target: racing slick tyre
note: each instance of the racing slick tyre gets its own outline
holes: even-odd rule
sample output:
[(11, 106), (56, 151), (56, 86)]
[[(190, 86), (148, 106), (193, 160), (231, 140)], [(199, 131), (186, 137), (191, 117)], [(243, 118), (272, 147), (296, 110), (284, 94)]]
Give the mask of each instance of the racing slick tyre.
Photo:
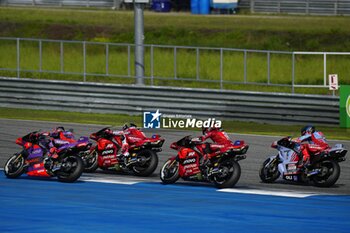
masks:
[(315, 175), (311, 178), (315, 186), (322, 187), (329, 187), (335, 184), (337, 181), (340, 175), (340, 167), (337, 161), (329, 160), (324, 161), (320, 162), (319, 169), (321, 169), (320, 173)]
[(68, 183), (76, 181), (81, 175), (82, 174), (84, 169), (84, 165), (83, 161), (79, 156), (73, 155), (74, 156), (69, 156), (63, 159), (62, 163), (61, 164), (61, 169), (58, 171), (57, 176), (59, 181)]
[(265, 183), (271, 183), (275, 181), (279, 178), (280, 174), (280, 173), (278, 170), (278, 163), (272, 162), (270, 163), (271, 158), (267, 158), (269, 159), (265, 160), (259, 171), (259, 176), (261, 180)]
[(94, 150), (88, 157), (87, 159), (86, 157), (84, 164), (85, 164), (84, 171), (84, 172), (91, 173), (96, 171), (98, 167), (98, 154), (96, 150)]
[(147, 149), (141, 151), (137, 154), (137, 158), (138, 162), (132, 167), (133, 173), (137, 176), (149, 176), (154, 172), (158, 165), (158, 157), (156, 153), (156, 152)]
[(219, 173), (213, 177), (213, 181), (216, 187), (221, 189), (224, 188), (230, 188), (234, 186), (238, 181), (240, 177), (241, 173), (241, 169), (239, 164), (233, 159), (228, 159), (230, 160), (226, 160), (219, 164), (218, 168), (220, 172), (221, 173)]
[(15, 154), (7, 160), (7, 161), (4, 168), (4, 172), (7, 178), (16, 178), (20, 176), (24, 173), (24, 157), (20, 154)]
[(179, 165), (177, 161), (175, 161), (168, 159), (162, 167), (160, 171), (160, 178), (163, 184), (172, 184), (176, 182), (179, 178)]

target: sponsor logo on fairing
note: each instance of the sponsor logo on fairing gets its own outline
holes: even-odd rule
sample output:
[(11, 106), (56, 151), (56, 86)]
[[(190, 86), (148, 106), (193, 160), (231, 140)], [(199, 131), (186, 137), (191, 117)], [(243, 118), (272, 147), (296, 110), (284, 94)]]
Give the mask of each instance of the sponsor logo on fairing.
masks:
[(106, 150), (102, 152), (102, 155), (106, 155), (114, 153), (114, 152), (113, 148), (112, 150)]
[(196, 162), (196, 158), (190, 158), (192, 159), (188, 159), (184, 160), (183, 164), (186, 165), (184, 164), (195, 163)]

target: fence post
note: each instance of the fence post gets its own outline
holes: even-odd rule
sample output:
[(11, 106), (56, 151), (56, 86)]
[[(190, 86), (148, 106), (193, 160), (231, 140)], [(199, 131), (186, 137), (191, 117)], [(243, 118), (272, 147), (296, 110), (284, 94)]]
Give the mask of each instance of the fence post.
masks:
[(119, 9), (119, 4), (117, 4), (117, 0), (114, 0), (113, 3), (113, 8), (112, 9), (114, 10)]
[(83, 73), (84, 71), (83, 77), (83, 81), (86, 82), (86, 41), (83, 41)]
[(335, 1), (334, 6), (334, 15), (337, 15), (338, 13), (338, 1), (339, 0)]
[(39, 40), (39, 71), (41, 74), (42, 70), (42, 40)]
[(32, 0), (32, 5), (35, 6), (36, 4), (36, 0)]
[(293, 51), (292, 56), (292, 91), (293, 95), (295, 91), (294, 89), (295, 77), (295, 54)]
[(200, 66), (199, 61), (199, 48), (196, 48), (196, 78), (198, 81), (200, 77), (199, 72), (199, 64)]
[(177, 79), (177, 48), (175, 45), (174, 50), (174, 78)]
[(86, 7), (90, 7), (90, 0), (87, 0), (86, 5)]
[(254, 7), (255, 9), (255, 0), (250, 0), (250, 12), (253, 13), (255, 12)]
[(327, 55), (328, 54), (324, 53), (324, 86), (327, 86)]
[(270, 51), (268, 51), (267, 54), (267, 84), (270, 84)]
[(20, 78), (20, 38), (17, 38), (17, 78)]
[(151, 59), (150, 58), (151, 62), (150, 60), (151, 64), (151, 84), (153, 87), (154, 83), (154, 63), (153, 56), (154, 58), (154, 53), (153, 49), (154, 51), (154, 47), (155, 46), (151, 45), (151, 52), (150, 50), (151, 55), (150, 53)]
[(306, 3), (306, 7), (305, 11), (307, 12), (305, 12), (308, 16), (309, 14), (309, 0), (307, 0)]
[(223, 50), (224, 49), (220, 48), (220, 89), (223, 89)]
[(128, 75), (130, 78), (131, 74), (131, 68), (130, 65), (131, 67), (130, 54), (131, 52), (130, 51), (131, 49), (129, 44), (128, 46)]
[(106, 55), (106, 75), (109, 75), (109, 45), (110, 44), (106, 43), (105, 51)]
[(247, 81), (247, 52), (248, 51), (244, 50), (244, 83), (248, 82)]
[(60, 68), (61, 66), (60, 71), (62, 73), (64, 73), (64, 48), (63, 41), (61, 41), (60, 44)]

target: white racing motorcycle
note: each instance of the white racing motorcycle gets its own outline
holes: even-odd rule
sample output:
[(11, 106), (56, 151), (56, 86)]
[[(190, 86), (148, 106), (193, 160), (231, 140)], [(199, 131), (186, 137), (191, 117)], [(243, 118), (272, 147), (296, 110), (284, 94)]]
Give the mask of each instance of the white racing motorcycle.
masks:
[(273, 143), (272, 143), (271, 147), (276, 149), (279, 151), (278, 155), (269, 157), (263, 164), (259, 172), (259, 175), (262, 181), (266, 183), (271, 183), (275, 181), (280, 177), (286, 180), (292, 181), (307, 182), (312, 181), (316, 187), (329, 187), (335, 184), (340, 176), (340, 169), (339, 162), (345, 161), (345, 156), (347, 151), (342, 144), (336, 144), (335, 146), (320, 153), (310, 155), (310, 164), (305, 168), (298, 168), (297, 164), (299, 159), (298, 155), (295, 151), (300, 145), (292, 140), (289, 136)]

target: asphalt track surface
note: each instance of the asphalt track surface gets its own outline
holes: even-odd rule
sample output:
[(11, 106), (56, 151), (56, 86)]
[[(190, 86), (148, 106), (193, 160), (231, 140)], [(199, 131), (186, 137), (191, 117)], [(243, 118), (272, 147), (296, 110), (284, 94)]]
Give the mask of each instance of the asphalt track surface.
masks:
[[(188, 134), (197, 135), (193, 132), (166, 130), (158, 131), (146, 131), (146, 134), (159, 133), (166, 139), (163, 152), (159, 153), (160, 164), (154, 176), (143, 178), (111, 172), (106, 173), (101, 171), (90, 174), (84, 174), (77, 182), (70, 184), (58, 182), (56, 178), (32, 178), (24, 175), (17, 179), (7, 179), (0, 170), (0, 232), (113, 232), (128, 233), (137, 232), (168, 233), (189, 232), (193, 233), (216, 232), (284, 232), (289, 233), (300, 232), (327, 232), (348, 233), (350, 228), (350, 179), (349, 162), (341, 162), (342, 174), (336, 185), (331, 188), (322, 188), (279, 181), (275, 184), (262, 184), (258, 176), (258, 169), (267, 156), (276, 152), (268, 146), (279, 137), (272, 137), (248, 135), (229, 135), (234, 139), (245, 139), (250, 145), (247, 159), (241, 161), (242, 175), (236, 187), (218, 191), (213, 185), (204, 183), (182, 182), (172, 185), (161, 185), (158, 176), (160, 167), (166, 159), (177, 152), (169, 149), (170, 143)], [(14, 142), (16, 138), (34, 130), (50, 130), (59, 125), (74, 129), (77, 136), (88, 135), (105, 126), (99, 125), (61, 124), (44, 122), (9, 120), (0, 119), (0, 162), (1, 168), (9, 156), (20, 149)], [(350, 148), (350, 141), (341, 141), (345, 146)]]
[[(336, 185), (330, 188), (320, 188), (307, 184), (302, 185), (298, 183), (283, 181), (278, 181), (272, 184), (266, 184), (261, 182), (257, 172), (265, 159), (270, 155), (276, 155), (276, 150), (269, 148), (272, 142), (282, 137), (260, 136), (252, 135), (230, 134), (231, 139), (236, 140), (245, 140), (250, 146), (246, 159), (239, 162), (241, 166), (242, 172), (241, 177), (235, 188), (288, 191), (311, 192), (326, 194), (346, 194), (350, 195), (350, 160), (340, 163), (341, 169), (341, 175)], [(18, 137), (23, 136), (28, 133), (39, 129), (48, 131), (58, 126), (63, 126), (67, 129), (73, 128), (76, 136), (88, 136), (92, 133), (97, 131), (106, 125), (71, 124), (63, 123), (32, 121), (28, 121), (0, 119), (0, 167), (3, 167), (7, 159), (13, 154), (21, 149), (15, 142)], [(162, 152), (158, 153), (159, 159), (159, 164), (157, 169), (153, 175), (146, 179), (152, 181), (159, 181), (159, 171), (164, 162), (171, 156), (176, 155), (176, 151), (169, 148), (170, 144), (178, 140), (187, 135), (198, 136), (198, 132), (194, 132), (181, 130), (143, 130), (149, 136), (156, 132), (166, 139)], [(330, 141), (330, 144), (341, 143), (345, 145), (345, 147), (350, 149), (350, 141)], [(117, 174), (113, 172), (108, 172), (104, 177), (121, 177), (130, 175)], [(210, 185), (203, 183), (191, 183), (194, 185)], [(102, 174), (102, 171), (97, 172)], [(188, 182), (180, 182), (183, 183), (190, 183)]]

